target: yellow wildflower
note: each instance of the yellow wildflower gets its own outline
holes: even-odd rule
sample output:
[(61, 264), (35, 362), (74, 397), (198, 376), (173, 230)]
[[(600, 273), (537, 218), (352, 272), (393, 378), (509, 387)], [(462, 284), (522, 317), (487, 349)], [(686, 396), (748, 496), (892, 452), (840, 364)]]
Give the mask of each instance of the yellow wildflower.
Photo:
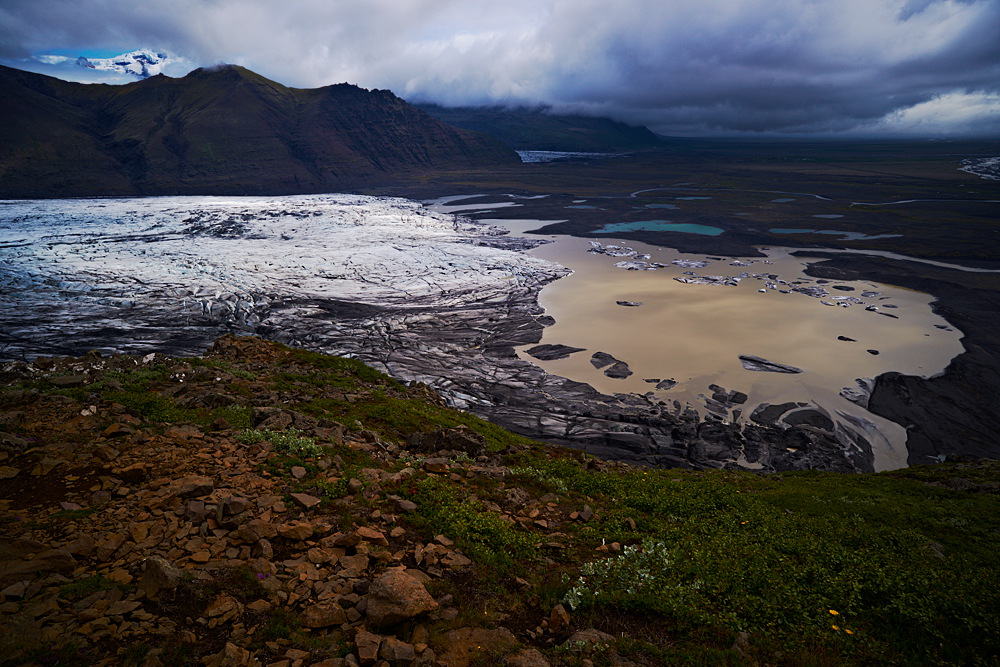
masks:
[(839, 612), (833, 609), (830, 609), (829, 612), (830, 614), (835, 616), (840, 614), (839, 613)]
[(835, 630), (839, 631), (840, 630), (839, 626), (835, 625), (830, 626)]

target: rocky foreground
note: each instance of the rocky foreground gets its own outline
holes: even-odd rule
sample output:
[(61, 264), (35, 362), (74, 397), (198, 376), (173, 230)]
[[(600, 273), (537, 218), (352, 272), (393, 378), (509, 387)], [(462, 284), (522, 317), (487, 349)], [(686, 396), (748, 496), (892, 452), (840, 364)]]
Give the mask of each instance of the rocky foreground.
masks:
[[(230, 411), (230, 419), (247, 418), (264, 439), (252, 444), (222, 416), (207, 425), (149, 423), (141, 413), (89, 391), (82, 402), (64, 394), (24, 390), (5, 391), (0, 417), (4, 430), (0, 472), (4, 514), (0, 552), (0, 620), (6, 628), (2, 654), (16, 665), (53, 657), (65, 665), (78, 650), (88, 664), (176, 665), (198, 658), (207, 665), (467, 665), (474, 653), (506, 654), (510, 665), (548, 665), (537, 650), (523, 649), (509, 628), (471, 620), (450, 594), (431, 595), (435, 582), (461, 580), (473, 562), (446, 534), (422, 537), (405, 517), (418, 509), (404, 491), (421, 479), (440, 478), (462, 486), (480, 479), (501, 480), (511, 472), (497, 457), (487, 455), (486, 438), (463, 426), (411, 437), (409, 444), (388, 441), (357, 423), (353, 428), (284, 408), (296, 391), (257, 394), (259, 384), (215, 367), (193, 367), (184, 361), (92, 356), (84, 359), (42, 360), (21, 372), (56, 388), (115, 391), (122, 373), (155, 366), (168, 385), (159, 393), (178, 409), (233, 408), (235, 382), (253, 394), (248, 403), (272, 406)], [(592, 517), (587, 507), (574, 512), (510, 487), (504, 521), (532, 528), (540, 541), (554, 540), (559, 523)], [(286, 349), (254, 339), (226, 338), (214, 346), (212, 358), (293, 370)], [(538, 627), (521, 632), (549, 645), (570, 639), (570, 618), (563, 606), (529, 612)], [(296, 443), (309, 443), (297, 454), (312, 453), (304, 461), (293, 461)], [(593, 641), (603, 635), (592, 630), (571, 639)], [(450, 628), (431, 637), (429, 627)]]
[[(997, 540), (996, 466), (975, 464), (949, 491), (910, 481), (942, 517), (960, 500), (963, 511), (984, 517), (980, 528), (954, 536), (958, 520), (949, 520), (942, 542), (894, 533), (854, 534), (858, 527), (892, 514), (895, 498), (876, 496), (877, 518), (865, 518), (863, 506), (849, 508), (852, 519), (822, 544), (824, 528), (797, 524), (812, 515), (786, 498), (772, 511), (753, 499), (781, 481), (745, 474), (637, 470), (557, 448), (539, 446), (453, 409), (424, 384), (407, 387), (356, 362), (227, 335), (202, 358), (128, 357), (45, 358), (4, 367), (0, 408), (0, 664), (259, 665), (517, 665), (653, 665), (709, 657), (720, 663), (794, 664), (817, 654), (832, 664), (859, 659), (892, 662), (942, 655), (941, 638), (967, 658), (989, 656), (996, 635), (996, 590), (975, 551)], [(640, 582), (621, 591), (639, 598), (601, 599), (628, 578), (619, 570), (633, 558), (656, 558), (668, 544), (695, 550), (639, 566)], [(925, 620), (925, 610), (943, 608), (942, 595), (954, 595), (964, 619), (954, 628)], [(856, 583), (844, 591), (814, 579), (816, 568), (839, 572)], [(855, 478), (832, 476), (832, 498), (846, 499)], [(669, 591), (684, 591), (683, 602), (661, 608), (675, 593), (655, 592), (669, 574)], [(813, 473), (807, 502), (824, 494), (823, 479)], [(743, 554), (739, 584), (731, 579), (733, 549)], [(893, 584), (856, 568), (895, 571)], [(713, 540), (725, 538), (717, 547), (729, 565), (713, 560)], [(746, 583), (761, 587), (740, 606)], [(756, 567), (781, 555), (783, 566)], [(966, 621), (978, 637), (966, 642)], [(791, 534), (807, 541), (784, 544)], [(918, 604), (903, 603), (905, 590)]]

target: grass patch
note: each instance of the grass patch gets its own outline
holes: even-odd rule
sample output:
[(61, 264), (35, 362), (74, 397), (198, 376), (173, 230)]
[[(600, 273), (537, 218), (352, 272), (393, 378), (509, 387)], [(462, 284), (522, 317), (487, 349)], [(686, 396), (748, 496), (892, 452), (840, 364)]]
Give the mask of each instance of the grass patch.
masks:
[(320, 398), (295, 406), (306, 413), (329, 418), (342, 423), (351, 424), (357, 421), (384, 438), (405, 440), (410, 434), (460, 426), (465, 426), (485, 437), (489, 451), (498, 452), (517, 445), (534, 444), (530, 440), (511, 433), (498, 426), (470, 414), (453, 409), (428, 403), (425, 399), (406, 396), (393, 391), (377, 388), (362, 401), (354, 401)]
[(535, 546), (536, 536), (505, 521), (501, 515), (488, 509), (480, 502), (470, 502), (458, 487), (437, 477), (427, 477), (412, 484), (406, 493), (418, 506), (417, 514), (409, 519), (418, 529), (423, 529), (428, 536), (443, 534), (452, 539), (477, 563), (503, 575), (509, 575), (537, 556), (539, 551)]
[(536, 453), (515, 469), (519, 481), (542, 486), (542, 490), (585, 497), (598, 515), (589, 523), (574, 529), (577, 540), (616, 540), (626, 545), (621, 553), (583, 563), (562, 600), (580, 610), (618, 610), (656, 617), (669, 635), (688, 639), (703, 634), (728, 638), (747, 631), (761, 656), (825, 656), (822, 660), (911, 664), (973, 664), (995, 660), (1000, 642), (1000, 580), (995, 567), (995, 554), (1000, 545), (1000, 497), (960, 492), (891, 474), (846, 476), (826, 473), (798, 473), (764, 477), (746, 473), (631, 470), (605, 473), (588, 471), (575, 457), (550, 457)]
[(76, 601), (98, 592), (110, 590), (119, 587), (117, 582), (103, 577), (99, 575), (95, 575), (68, 583), (60, 587), (59, 592), (59, 597), (71, 601)]
[(293, 428), (282, 431), (248, 429), (243, 431), (236, 438), (241, 442), (248, 445), (268, 441), (272, 443), (276, 452), (296, 457), (313, 457), (322, 455), (324, 451), (323, 446), (317, 444), (313, 438), (304, 436), (300, 430)]

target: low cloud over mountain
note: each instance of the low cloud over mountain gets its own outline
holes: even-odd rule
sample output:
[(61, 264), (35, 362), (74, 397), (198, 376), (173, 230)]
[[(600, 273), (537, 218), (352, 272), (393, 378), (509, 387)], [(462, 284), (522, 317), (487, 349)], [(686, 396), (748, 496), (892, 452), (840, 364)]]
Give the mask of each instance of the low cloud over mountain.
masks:
[(346, 80), (366, 87), (389, 88), (408, 100), (453, 105), (551, 105), (556, 112), (604, 115), (669, 134), (744, 133), (851, 133), (1000, 134), (1000, 4), (995, 0), (830, 0), (806, 3), (795, 0), (515, 0), (509, 2), (413, 0), (271, 2), (259, 0), (234, 3), (181, 0), (167, 4), (126, 4), (100, 0), (8, 0), (0, 12), (0, 63), (46, 72), (37, 55), (57, 52), (85, 56), (87, 51), (155, 47), (189, 60), (190, 67), (236, 61), (269, 77), (307, 88)]

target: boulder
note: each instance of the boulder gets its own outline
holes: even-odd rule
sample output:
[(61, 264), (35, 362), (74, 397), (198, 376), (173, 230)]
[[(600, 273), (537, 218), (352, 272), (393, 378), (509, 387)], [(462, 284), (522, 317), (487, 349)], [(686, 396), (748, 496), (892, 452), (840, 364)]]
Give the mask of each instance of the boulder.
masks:
[(354, 640), (359, 659), (362, 664), (369, 664), (373, 663), (377, 660), (380, 645), (383, 638), (380, 636), (362, 629), (355, 636)]
[(387, 637), (382, 640), (379, 655), (382, 659), (387, 661), (393, 665), (410, 665), (416, 656), (414, 645), (405, 642), (394, 637)]
[(146, 597), (152, 599), (156, 597), (161, 590), (173, 590), (179, 585), (182, 575), (181, 571), (164, 558), (157, 556), (151, 556), (144, 561), (142, 575), (136, 586), (139, 592)]
[[(65, 572), (73, 570), (76, 566), (76, 562), (70, 552), (65, 549), (46, 549), (42, 545), (42, 550), (29, 560), (22, 560), (23, 557), (36, 552), (26, 551), (22, 555), (14, 554), (10, 559), (4, 558), (0, 562), (0, 587), (8, 585), (16, 582), (33, 578), (37, 573)], [(31, 543), (27, 539), (22, 542)]]
[(210, 494), (214, 489), (214, 483), (210, 478), (197, 475), (190, 475), (172, 481), (167, 488), (168, 494), (175, 497), (185, 498), (198, 497)]
[(223, 650), (217, 654), (211, 655), (202, 660), (206, 667), (253, 667), (261, 664), (249, 651), (238, 646), (228, 641)]
[(459, 426), (454, 428), (442, 429), (426, 433), (417, 432), (408, 437), (407, 448), (412, 451), (433, 452), (443, 450), (451, 450), (465, 452), (471, 456), (478, 456), (486, 453), (487, 445), (485, 437), (465, 426)]
[(439, 608), (438, 604), (427, 591), (423, 584), (417, 581), (398, 568), (388, 570), (371, 584), (367, 600), (367, 613), (369, 622), (375, 627), (388, 627), (421, 615)]
[(585, 350), (585, 348), (580, 348), (572, 347), (560, 344), (541, 344), (533, 347), (527, 350), (527, 354), (540, 360), (547, 361), (563, 359), (568, 358), (571, 354)]
[(562, 647), (572, 650), (585, 647), (592, 644), (605, 644), (614, 641), (614, 636), (592, 628), (575, 632), (563, 643)]
[(303, 626), (309, 628), (323, 628), (333, 626), (339, 626), (348, 622), (345, 611), (339, 606), (335, 604), (328, 605), (330, 606), (318, 605), (311, 606), (303, 610), (300, 618)]
[(771, 361), (752, 355), (739, 355), (740, 362), (746, 370), (761, 372), (769, 372), (795, 374), (804, 372), (799, 368)]

